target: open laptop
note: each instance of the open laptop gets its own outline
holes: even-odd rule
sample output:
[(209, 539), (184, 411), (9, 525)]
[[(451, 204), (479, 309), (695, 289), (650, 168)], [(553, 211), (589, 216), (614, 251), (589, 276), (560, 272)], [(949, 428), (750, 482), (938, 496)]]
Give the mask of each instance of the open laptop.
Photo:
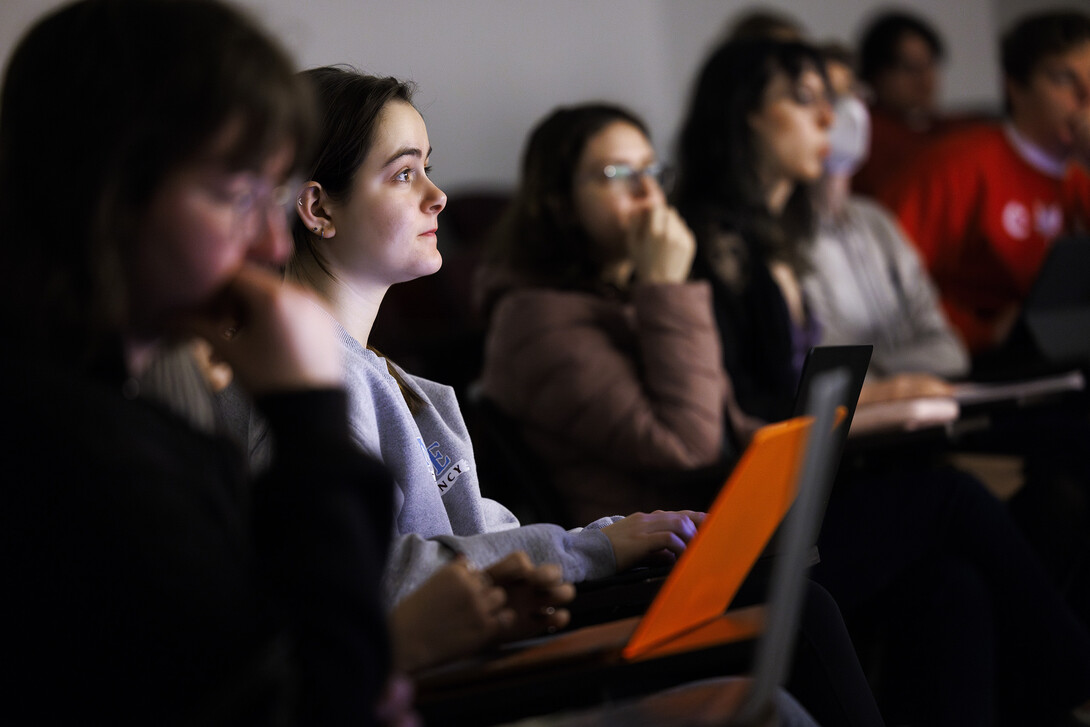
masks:
[(805, 414), (810, 401), (810, 394), (816, 380), (824, 374), (841, 369), (846, 375), (844, 398), (846, 413), (842, 428), (838, 428), (842, 438), (846, 438), (855, 413), (859, 395), (865, 380), (874, 346), (867, 344), (863, 345), (838, 345), (813, 347), (807, 352), (796, 393), (793, 415), (798, 416)]
[(997, 352), (980, 357), (974, 361), (974, 378), (1011, 378), (1056, 373), (1071, 367), (1090, 365), (1090, 278), (1090, 237), (1083, 235), (1060, 237), (1053, 242), (1007, 341)]
[[(672, 569), (669, 565), (637, 569), (579, 584), (577, 599), (572, 611), (574, 625), (598, 623), (643, 613)], [(839, 370), (847, 375), (843, 400), (845, 415), (836, 430), (837, 434), (832, 446), (832, 460), (839, 462), (855, 412), (858, 398), (868, 371), (873, 345), (855, 345), (815, 346), (808, 351), (802, 368), (794, 402), (793, 417), (806, 415), (813, 383), (824, 374)], [(742, 597), (748, 599), (763, 593), (768, 581), (772, 561), (780, 552), (780, 537), (778, 533), (768, 545)]]
[[(737, 671), (750, 661), (753, 641), (768, 622), (762, 606), (723, 613), (795, 498), (801, 472), (813, 446), (829, 457), (832, 437), (828, 435), (838, 401), (830, 401), (819, 411), (820, 429), (814, 429), (813, 418), (796, 418), (761, 429), (721, 490), (698, 533), (678, 561), (644, 616), (591, 626), (505, 649), (496, 655), (448, 666), (420, 675), (418, 705), (422, 712), (446, 722), (468, 720), (481, 724), (554, 710), (561, 695), (566, 706), (600, 701), (604, 695), (615, 696), (645, 690), (650, 683), (657, 689), (712, 674), (729, 673), (732, 660)], [(812, 431), (826, 432), (825, 436), (810, 436)]]
[[(812, 377), (806, 391), (806, 412), (813, 418), (813, 433), (828, 433), (823, 437), (813, 435), (808, 443), (798, 483), (796, 501), (780, 531), (782, 550), (772, 573), (768, 604), (768, 625), (756, 651), (751, 686), (745, 700), (729, 722), (740, 724), (755, 723), (771, 702), (775, 689), (782, 685), (788, 673), (801, 609), (803, 584), (810, 562), (810, 545), (816, 541), (839, 460), (839, 448), (843, 443), (842, 433), (847, 431), (858, 394), (856, 385), (858, 371), (848, 366), (824, 371)], [(836, 421), (837, 411), (843, 405), (849, 412), (843, 421)], [(869, 364), (870, 347), (864, 347), (867, 360)]]
[[(812, 540), (820, 522), (821, 504), (830, 486), (833, 463), (831, 447), (810, 436), (797, 487), (798, 494), (785, 523), (783, 533), (788, 547), (776, 566), (767, 600), (765, 627), (756, 647), (751, 670), (747, 678), (705, 679), (631, 699), (614, 701), (588, 709), (570, 710), (532, 719), (533, 727), (591, 727), (603, 724), (617, 724), (629, 727), (683, 727), (687, 725), (712, 725), (748, 727), (775, 723), (775, 695), (788, 673), (802, 600), (802, 586), (807, 568), (806, 545)], [(812, 382), (810, 411), (816, 416), (812, 432), (833, 431), (832, 413), (843, 400), (849, 377), (845, 371), (837, 371), (820, 375)]]
[[(874, 346), (868, 344), (813, 346), (807, 353), (800, 376), (793, 408), (794, 416), (806, 415), (810, 405), (816, 382), (835, 372), (842, 374), (844, 381), (840, 405), (844, 408), (843, 416), (837, 420), (830, 444), (830, 459), (834, 464), (831, 476), (835, 477), (856, 411), (859, 396), (865, 380)], [(767, 573), (771, 567), (770, 560), (780, 556), (783, 546), (781, 533), (777, 532), (763, 554), (759, 566), (759, 573)], [(823, 518), (828, 501), (829, 493), (827, 489), (819, 511), (819, 521)], [(816, 549), (817, 533), (815, 533), (811, 549), (811, 561), (817, 561)]]

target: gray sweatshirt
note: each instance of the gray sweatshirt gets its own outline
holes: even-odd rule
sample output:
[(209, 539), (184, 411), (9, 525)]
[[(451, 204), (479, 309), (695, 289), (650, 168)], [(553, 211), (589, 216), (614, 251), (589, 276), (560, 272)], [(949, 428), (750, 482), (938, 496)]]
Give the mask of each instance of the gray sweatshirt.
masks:
[[(350, 433), (359, 446), (389, 469), (396, 483), (393, 541), (383, 581), (386, 607), (392, 607), (460, 552), (476, 567), (485, 567), (515, 551), (525, 551), (535, 564), (555, 563), (562, 566), (565, 580), (575, 582), (612, 575), (616, 569), (612, 546), (601, 529), (619, 518), (602, 518), (584, 528), (569, 530), (548, 523), (521, 526), (513, 514), (499, 503), (481, 496), (471, 442), (453, 388), (397, 371), (405, 383), (423, 399), (426, 405), (413, 415), (384, 359), (365, 347), (338, 325), (337, 330), (344, 348)], [(257, 467), (267, 460), (270, 443), (264, 435), (264, 425), (255, 419), (247, 402), (235, 391), (220, 397), (225, 416), (243, 441), (249, 440), (251, 460)]]
[(349, 419), (352, 436), (365, 451), (380, 460), (391, 471), (397, 486), (395, 497), (395, 537), (384, 580), (387, 603), (393, 605), (418, 586), (455, 553), (462, 553), (476, 566), (485, 567), (513, 551), (524, 550), (536, 564), (557, 563), (563, 567), (565, 580), (576, 582), (612, 574), (616, 569), (612, 546), (600, 528), (612, 523), (614, 518), (603, 518), (584, 528), (567, 531), (558, 525), (542, 524), (520, 526), (514, 515), (499, 503), (481, 496), (471, 442), (452, 388), (398, 371), (402, 378), (427, 404), (413, 416), (385, 360), (363, 346), (339, 326), (338, 331), (345, 349), (346, 387), (350, 397)]

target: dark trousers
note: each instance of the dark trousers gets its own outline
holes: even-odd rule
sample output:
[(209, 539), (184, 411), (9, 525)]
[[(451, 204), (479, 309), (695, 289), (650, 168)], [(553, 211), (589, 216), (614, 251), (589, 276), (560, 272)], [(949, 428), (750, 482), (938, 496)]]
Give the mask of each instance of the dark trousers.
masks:
[(979, 450), (1019, 455), (1025, 459), (1025, 484), (1007, 505), (1011, 515), (1039, 557), (1049, 576), (1060, 589), (1083, 624), (1090, 629), (1090, 450), (1090, 416), (1085, 395), (1048, 406), (993, 416), (990, 429), (967, 438), (961, 446)]
[(837, 604), (824, 588), (810, 580), (806, 592), (806, 602), (802, 613), (792, 671), (785, 687), (823, 727), (845, 726), (884, 725), (883, 719), (870, 689)]
[(869, 665), (877, 662), (873, 681), (888, 721), (924, 725), (1046, 725), (1070, 708), (1090, 699), (1090, 635), (1063, 601), (1001, 503), (964, 472), (901, 462), (894, 466), (841, 477), (830, 502), (819, 544), (822, 560), (812, 574), (839, 602)]

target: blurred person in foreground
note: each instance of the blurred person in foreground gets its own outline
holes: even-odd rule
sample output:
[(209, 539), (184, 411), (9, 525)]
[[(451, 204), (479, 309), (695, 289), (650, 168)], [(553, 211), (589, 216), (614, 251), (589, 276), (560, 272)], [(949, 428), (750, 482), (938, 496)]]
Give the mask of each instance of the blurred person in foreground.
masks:
[[(372, 724), (389, 719), (412, 723), (405, 682), (380, 706), (391, 657), (378, 587), (389, 536), (392, 484), (386, 473), (349, 440), (339, 350), (332, 328), (312, 298), (268, 268), (284, 263), (291, 244), (282, 204), (293, 201), (288, 180), (305, 156), (313, 124), (305, 91), (284, 53), (248, 20), (215, 0), (86, 0), (52, 12), (24, 35), (6, 67), (0, 115), (0, 209), (9, 282), (3, 288), (3, 398), (12, 424), (2, 444), (6, 473), (0, 531), (5, 617), (0, 637), (10, 671), (0, 691), (0, 722), (23, 724)], [(257, 482), (249, 479), (242, 453), (227, 440), (211, 436), (142, 391), (141, 378), (171, 339), (201, 335), (260, 404), (281, 444), (280, 455)]]

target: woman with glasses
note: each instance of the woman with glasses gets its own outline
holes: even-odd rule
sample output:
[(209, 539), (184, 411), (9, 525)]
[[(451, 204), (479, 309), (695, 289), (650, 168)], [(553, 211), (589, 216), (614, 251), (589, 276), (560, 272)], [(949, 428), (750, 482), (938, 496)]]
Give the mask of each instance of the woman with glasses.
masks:
[(482, 280), (489, 321), (481, 393), (518, 422), (522, 437), (546, 464), (545, 471), (575, 520), (638, 509), (707, 504), (716, 478), (696, 478), (681, 489), (665, 484), (665, 474), (713, 466), (725, 456), (723, 410), (730, 389), (719, 365), (720, 353), (708, 284), (688, 281), (695, 248), (692, 234), (665, 197), (670, 175), (659, 162), (643, 122), (622, 107), (596, 104), (557, 109), (542, 121), (531, 134), (522, 163), (522, 180), (512, 204), (493, 235)]
[[(385, 471), (351, 445), (337, 339), (312, 297), (268, 268), (283, 263), (291, 246), (282, 203), (291, 172), (303, 163), (313, 125), (308, 97), (284, 52), (247, 19), (215, 0), (87, 0), (66, 5), (39, 21), (17, 45), (6, 68), (0, 116), (0, 207), (5, 265), (0, 386), (8, 424), (0, 448), (5, 471), (0, 523), (0, 575), (5, 591), (0, 640), (9, 669), (0, 689), (0, 721), (6, 724), (215, 725), (374, 724), (381, 718), (375, 706), (389, 671), (389, 646), (378, 588), (388, 537), (392, 486)], [(282, 450), (260, 478), (249, 479), (242, 452), (156, 401), (143, 384), (153, 362), (174, 340), (202, 335), (263, 410)]]
[[(705, 468), (724, 459), (725, 407), (732, 410), (729, 382), (723, 372), (708, 283), (688, 281), (695, 248), (692, 234), (665, 199), (664, 177), (643, 122), (624, 108), (597, 104), (557, 109), (532, 131), (523, 159), (522, 178), (512, 206), (495, 232), (484, 277), (490, 317), (482, 392), (518, 425), (518, 432), (541, 461), (539, 476), (551, 478), (576, 517), (707, 502), (722, 481), (724, 468)], [(821, 724), (874, 725), (882, 723), (834, 603), (825, 592), (811, 584), (804, 612), (800, 643), (788, 689)]]

